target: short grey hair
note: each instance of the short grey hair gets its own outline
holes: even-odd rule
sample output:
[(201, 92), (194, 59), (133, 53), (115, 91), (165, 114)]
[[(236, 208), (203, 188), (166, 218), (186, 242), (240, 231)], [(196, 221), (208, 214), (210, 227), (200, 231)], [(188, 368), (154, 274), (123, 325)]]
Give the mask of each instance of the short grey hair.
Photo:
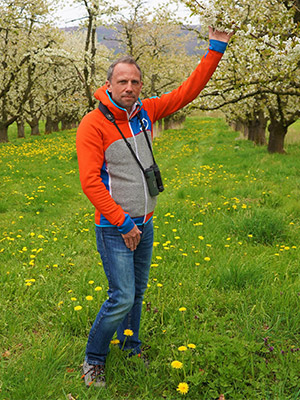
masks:
[(121, 57), (114, 61), (110, 66), (107, 71), (107, 80), (110, 81), (111, 81), (113, 74), (115, 66), (121, 63), (130, 64), (135, 65), (138, 70), (140, 73), (140, 78), (142, 81), (142, 74), (141, 70), (139, 66), (133, 57), (129, 55), (128, 55)]

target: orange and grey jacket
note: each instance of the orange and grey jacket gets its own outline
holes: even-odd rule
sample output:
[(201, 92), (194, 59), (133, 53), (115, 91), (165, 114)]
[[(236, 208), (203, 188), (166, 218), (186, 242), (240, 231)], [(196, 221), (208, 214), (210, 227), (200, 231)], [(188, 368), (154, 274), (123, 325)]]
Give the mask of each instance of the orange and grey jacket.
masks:
[[(81, 184), (84, 192), (95, 207), (95, 224), (102, 227), (111, 226), (117, 226), (119, 231), (124, 234), (130, 231), (134, 226), (143, 224), (151, 219), (156, 203), (156, 197), (150, 197), (144, 175), (120, 134), (115, 126), (105, 118), (98, 108), (85, 115), (78, 128), (76, 142)], [(175, 112), (194, 100), (205, 86), (215, 70), (226, 48), (226, 44), (212, 39), (208, 51), (192, 74), (180, 87), (160, 97), (149, 98), (142, 101), (138, 101), (133, 112), (129, 116), (126, 110), (118, 106), (112, 99), (104, 86), (96, 91), (95, 97), (108, 107), (114, 116), (117, 124), (128, 141), (145, 169), (152, 165), (153, 160), (139, 121), (137, 117), (138, 112), (146, 128), (149, 138), (152, 138), (153, 123)]]

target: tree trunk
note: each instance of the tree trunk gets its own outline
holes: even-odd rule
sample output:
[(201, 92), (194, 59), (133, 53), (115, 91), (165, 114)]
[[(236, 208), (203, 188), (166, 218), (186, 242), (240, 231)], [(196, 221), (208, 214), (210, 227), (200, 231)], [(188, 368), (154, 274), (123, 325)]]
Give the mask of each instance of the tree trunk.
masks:
[(171, 114), (173, 115), (168, 116), (165, 118), (164, 119), (164, 130), (171, 129), (181, 129), (186, 118), (186, 115), (182, 114), (182, 115)]
[(238, 131), (237, 126), (237, 121), (233, 120), (232, 120), (228, 122), (229, 125), (232, 130), (237, 131)]
[(171, 122), (170, 117), (171, 116), (168, 116), (164, 118), (164, 130), (166, 130), (170, 129)]
[(71, 129), (77, 129), (79, 124), (79, 121), (75, 120), (73, 120), (72, 123)]
[(25, 126), (24, 121), (17, 121), (17, 134), (18, 138), (25, 138)]
[(163, 119), (159, 119), (161, 120), (158, 120), (158, 133), (160, 133), (163, 129)]
[(57, 120), (53, 120), (52, 122), (52, 126), (53, 132), (59, 132), (59, 121)]
[(32, 120), (28, 122), (31, 128), (31, 135), (33, 136), (40, 135), (39, 126), (39, 120), (37, 118), (33, 118)]
[(0, 124), (0, 143), (7, 142), (8, 142), (8, 126), (4, 125), (5, 124)]
[(266, 130), (267, 120), (264, 116), (263, 113), (259, 112), (259, 113), (255, 115), (254, 119), (248, 121), (247, 124), (248, 140), (252, 140), (255, 144), (260, 145), (265, 145), (266, 143), (265, 132)]
[(69, 130), (74, 129), (75, 125), (75, 122), (69, 119), (62, 119), (61, 122), (61, 129), (64, 130)]
[(282, 124), (282, 122), (271, 118), (271, 122), (268, 128), (270, 134), (269, 138), (268, 147), (268, 152), (271, 153), (279, 153), (283, 154), (285, 153), (284, 146), (284, 140), (287, 133), (288, 127)]
[(45, 134), (49, 134), (53, 132), (52, 121), (51, 117), (47, 115), (46, 117), (45, 130)]

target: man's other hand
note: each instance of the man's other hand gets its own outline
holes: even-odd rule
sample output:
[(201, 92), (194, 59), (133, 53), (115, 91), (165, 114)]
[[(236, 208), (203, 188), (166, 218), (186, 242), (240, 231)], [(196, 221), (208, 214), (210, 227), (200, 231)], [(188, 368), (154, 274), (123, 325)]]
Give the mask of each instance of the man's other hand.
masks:
[(234, 32), (228, 33), (216, 30), (211, 27), (209, 27), (209, 40), (216, 40), (228, 43), (231, 37), (233, 36)]
[(142, 232), (140, 231), (136, 225), (135, 225), (131, 231), (130, 231), (126, 234), (122, 234), (125, 244), (131, 251), (134, 251), (137, 247), (140, 241), (141, 235)]

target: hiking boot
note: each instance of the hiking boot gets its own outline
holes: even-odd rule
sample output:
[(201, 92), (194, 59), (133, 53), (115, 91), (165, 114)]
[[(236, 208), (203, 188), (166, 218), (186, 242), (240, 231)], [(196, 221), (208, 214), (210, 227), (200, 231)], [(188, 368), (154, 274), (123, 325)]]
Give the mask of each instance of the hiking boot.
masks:
[(140, 352), (142, 353), (137, 354), (137, 357), (141, 359), (143, 362), (146, 368), (148, 369), (150, 364), (149, 358), (144, 352)]
[(105, 378), (105, 366), (103, 365), (94, 365), (90, 364), (85, 361), (84, 360), (83, 367), (83, 374), (81, 378), (84, 379), (86, 386), (89, 387), (92, 385), (96, 387), (105, 387), (106, 383)]
[(143, 345), (140, 351), (140, 353), (131, 352), (128, 356), (128, 358), (136, 357), (140, 358), (143, 362), (146, 368), (148, 369), (150, 364), (149, 358), (147, 352), (151, 347), (152, 346), (149, 346)]

